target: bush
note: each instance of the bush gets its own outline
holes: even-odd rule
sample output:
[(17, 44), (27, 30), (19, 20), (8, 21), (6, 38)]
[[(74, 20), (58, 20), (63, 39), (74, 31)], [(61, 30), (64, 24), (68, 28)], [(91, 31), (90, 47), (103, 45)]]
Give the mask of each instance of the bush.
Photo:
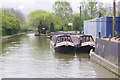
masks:
[(3, 11), (2, 18), (2, 32), (3, 36), (6, 35), (10, 35), (18, 33), (20, 29), (20, 23), (18, 19), (12, 14), (8, 12), (7, 13), (6, 15), (6, 11)]

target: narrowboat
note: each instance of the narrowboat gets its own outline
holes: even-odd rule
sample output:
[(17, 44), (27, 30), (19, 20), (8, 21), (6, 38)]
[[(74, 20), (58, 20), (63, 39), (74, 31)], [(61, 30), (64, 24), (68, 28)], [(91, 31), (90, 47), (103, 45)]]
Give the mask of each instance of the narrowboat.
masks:
[[(52, 36), (59, 35), (59, 33), (57, 32), (51, 32), (49, 38), (51, 41), (52, 37)], [(47, 36), (47, 38), (48, 38), (48, 37)]]
[(93, 37), (90, 35), (81, 35), (77, 38), (77, 42), (75, 46), (76, 46), (76, 53), (82, 52), (87, 53), (89, 53), (91, 49), (94, 49), (95, 43)]
[(68, 35), (55, 35), (51, 38), (50, 42), (50, 46), (54, 52), (61, 53), (74, 53), (75, 51), (75, 47), (73, 42), (70, 36)]

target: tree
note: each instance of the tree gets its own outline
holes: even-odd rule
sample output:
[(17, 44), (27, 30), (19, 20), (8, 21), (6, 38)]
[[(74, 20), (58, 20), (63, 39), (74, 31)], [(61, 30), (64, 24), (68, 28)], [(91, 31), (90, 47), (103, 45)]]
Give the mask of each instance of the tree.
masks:
[(20, 24), (19, 20), (15, 17), (15, 15), (6, 10), (2, 10), (2, 32), (3, 34), (1, 35), (9, 35), (18, 33), (19, 30), (20, 32)]
[(79, 14), (75, 14), (77, 15), (74, 15), (74, 19), (73, 24), (74, 28), (72, 29), (76, 30), (79, 30), (80, 24), (80, 18)]
[(2, 8), (0, 8), (0, 39), (2, 35)]
[(97, 18), (97, 2), (94, 0), (95, 1), (91, 0), (88, 2), (87, 12), (91, 19), (95, 18), (96, 16)]
[[(95, 0), (85, 0), (87, 1), (83, 1), (80, 3), (81, 7), (81, 15), (82, 29), (84, 25), (84, 21), (87, 20), (99, 17), (105, 17), (106, 15), (106, 8), (104, 7), (102, 2), (98, 2)], [(74, 30), (79, 30), (80, 24), (80, 14), (75, 14), (74, 16), (73, 27), (74, 25)]]
[(102, 2), (98, 2), (98, 6), (97, 11), (99, 19), (101, 17), (107, 16), (106, 15), (106, 10), (103, 6), (103, 3)]
[(106, 11), (106, 16), (113, 16), (113, 7), (110, 5), (109, 5), (105, 7)]
[(54, 32), (54, 25), (52, 21), (50, 27), (50, 32)]
[(40, 21), (40, 24), (38, 26), (38, 31), (40, 35), (41, 31), (42, 21)]
[[(80, 29), (80, 15), (79, 13), (77, 14), (75, 14), (74, 16), (73, 27), (74, 25), (73, 29), (77, 31)], [(81, 16), (82, 17), (81, 20), (82, 24), (81, 25), (83, 30), (84, 22), (84, 17), (83, 19), (84, 15)]]
[(24, 14), (19, 10), (16, 10), (12, 8), (4, 8), (3, 11), (4, 9), (4, 14), (9, 16), (9, 14), (13, 14), (15, 18), (19, 20), (20, 24), (20, 30), (21, 32), (26, 31), (27, 31), (26, 22)]
[(45, 30), (50, 30), (50, 26), (52, 22), (53, 23), (55, 27), (54, 30), (56, 29), (60, 29), (61, 21), (60, 23), (61, 18), (59, 17), (55, 17), (57, 16), (53, 13), (49, 13), (43, 10), (38, 10), (31, 12), (28, 16), (27, 26), (30, 28), (35, 30), (35, 28), (38, 32), (39, 29), (42, 30), (42, 28), (45, 28)]
[(53, 10), (54, 10), (56, 15), (59, 17), (61, 17), (62, 26), (62, 30), (64, 25), (65, 27), (65, 23), (72, 21), (72, 12), (73, 12), (69, 2), (64, 1), (66, 2), (64, 2), (56, 1), (53, 6)]
[[(91, 19), (98, 17), (102, 17), (106, 16), (106, 13), (108, 15), (105, 7), (104, 7), (102, 2), (98, 2), (95, 0), (86, 0), (88, 1), (83, 1), (79, 4), (82, 6), (82, 15), (85, 15), (83, 17), (85, 21), (85, 19), (86, 17), (86, 20)], [(109, 12), (109, 14), (110, 14), (110, 13)]]
[(6, 10), (10, 13), (14, 14), (16, 18), (20, 20), (20, 24), (25, 24), (25, 17), (23, 13), (19, 10), (16, 10), (12, 8), (6, 8)]

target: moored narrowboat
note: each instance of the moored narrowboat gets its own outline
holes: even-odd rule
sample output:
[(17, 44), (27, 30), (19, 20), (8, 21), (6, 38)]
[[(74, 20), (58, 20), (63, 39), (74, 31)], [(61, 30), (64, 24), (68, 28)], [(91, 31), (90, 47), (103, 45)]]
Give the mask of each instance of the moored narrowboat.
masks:
[(95, 45), (93, 37), (89, 35), (79, 35), (79, 36), (76, 41), (76, 46), (75, 44), (76, 48), (76, 53), (82, 52), (87, 53), (89, 53), (91, 49), (94, 49), (94, 45)]
[(56, 35), (54, 36), (53, 36), (50, 42), (50, 46), (53, 50), (54, 52), (61, 53), (74, 53), (75, 51), (75, 47), (73, 42), (70, 36), (68, 35)]

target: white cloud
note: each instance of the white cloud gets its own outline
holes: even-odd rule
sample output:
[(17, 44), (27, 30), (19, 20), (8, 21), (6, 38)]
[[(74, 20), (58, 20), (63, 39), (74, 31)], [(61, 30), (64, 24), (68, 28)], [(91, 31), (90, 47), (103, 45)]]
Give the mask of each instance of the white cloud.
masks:
[(19, 5), (19, 7), (17, 7), (21, 10), (24, 9), (24, 5)]
[(2, 3), (0, 3), (0, 8), (2, 8)]
[[(52, 8), (52, 4), (53, 5), (55, 1), (58, 1), (56, 0), (1, 0), (3, 5), (3, 7), (12, 8), (16, 9), (20, 9), (23, 13), (27, 15), (28, 14), (32, 11), (39, 9), (41, 9), (45, 10), (49, 12), (53, 12)], [(74, 12), (75, 13), (79, 13), (79, 8), (78, 7), (80, 6), (80, 2), (84, 0), (65, 0), (69, 2), (70, 2), (72, 8)], [(110, 4), (112, 7), (112, 4), (113, 0), (98, 0), (96, 1), (103, 2), (105, 4)], [(120, 0), (116, 0), (116, 2), (120, 1)]]

